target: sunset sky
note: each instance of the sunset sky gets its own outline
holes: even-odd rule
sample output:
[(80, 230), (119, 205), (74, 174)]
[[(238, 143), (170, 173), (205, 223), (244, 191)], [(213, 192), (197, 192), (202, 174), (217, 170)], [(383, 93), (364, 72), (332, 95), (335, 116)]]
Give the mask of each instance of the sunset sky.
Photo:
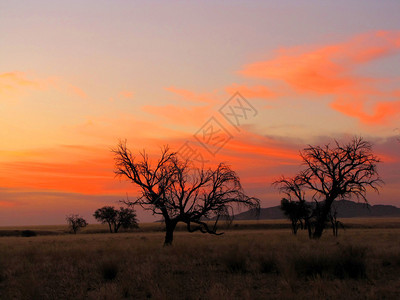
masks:
[[(279, 205), (280, 197), (270, 182), (281, 175), (294, 175), (300, 168), (299, 151), (309, 144), (320, 145), (336, 140), (346, 142), (357, 134), (374, 143), (374, 151), (383, 160), (378, 169), (385, 184), (380, 194), (368, 193), (370, 203), (400, 205), (400, 1), (238, 1), (0, 1), (0, 225), (64, 224), (66, 214), (79, 213), (93, 223), (92, 212), (104, 205), (118, 205), (117, 201), (127, 197), (134, 199), (137, 192), (131, 184), (115, 178), (112, 149), (120, 139), (127, 139), (129, 148), (135, 153), (144, 149), (156, 157), (162, 146), (167, 144), (176, 151), (189, 144), (199, 150), (208, 162), (226, 161), (239, 175), (247, 194), (261, 198), (261, 207)], [(209, 122), (219, 125), (229, 139), (215, 155), (208, 153), (197, 140)], [(224, 116), (237, 98), (230, 99), (238, 91), (246, 100), (247, 113), (236, 127)], [(138, 208), (140, 221), (152, 221), (152, 216)]]

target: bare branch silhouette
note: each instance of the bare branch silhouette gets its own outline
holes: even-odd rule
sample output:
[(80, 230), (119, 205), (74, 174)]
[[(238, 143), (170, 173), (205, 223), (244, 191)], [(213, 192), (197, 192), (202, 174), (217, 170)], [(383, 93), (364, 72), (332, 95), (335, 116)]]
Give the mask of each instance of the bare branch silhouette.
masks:
[(301, 152), (301, 156), (306, 167), (299, 175), (300, 180), (302, 185), (313, 192), (313, 199), (319, 202), (320, 206), (319, 213), (316, 217), (315, 230), (312, 237), (316, 238), (321, 237), (327, 219), (330, 212), (333, 201), (339, 198), (344, 199), (348, 199), (354, 196), (357, 198), (367, 202), (366, 194), (368, 188), (378, 192), (380, 187), (383, 182), (380, 178), (377, 171), (377, 163), (381, 162), (372, 152), (372, 144), (356, 136), (351, 142), (343, 146), (336, 141), (333, 147), (328, 144), (323, 147), (319, 146), (310, 146)]
[[(259, 200), (253, 197), (249, 197), (244, 193), (238, 176), (227, 164), (220, 163), (215, 169), (195, 169), (191, 167), (189, 162), (179, 159), (177, 154), (173, 152), (166, 146), (161, 149), (161, 156), (153, 166), (144, 151), (137, 156), (133, 155), (126, 145), (126, 141), (121, 141), (114, 150), (116, 166), (116, 175), (129, 180), (140, 188), (140, 195), (136, 201), (127, 203), (131, 205), (137, 204), (144, 208), (163, 217), (166, 227), (166, 233), (164, 245), (170, 245), (173, 240), (173, 233), (178, 222), (186, 223), (188, 232), (198, 231), (204, 233), (217, 234), (217, 224), (221, 217), (232, 218), (233, 206), (245, 206), (259, 210)], [(215, 218), (214, 224), (211, 229), (205, 220)]]
[(78, 230), (87, 226), (88, 224), (84, 218), (76, 214), (73, 214), (66, 216), (66, 220), (71, 231), (72, 232), (75, 234), (76, 234)]

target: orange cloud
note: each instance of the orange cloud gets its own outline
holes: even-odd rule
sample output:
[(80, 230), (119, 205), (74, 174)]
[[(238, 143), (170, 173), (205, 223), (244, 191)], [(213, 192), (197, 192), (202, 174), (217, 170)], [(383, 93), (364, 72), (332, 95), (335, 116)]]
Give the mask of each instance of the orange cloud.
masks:
[(128, 99), (132, 99), (134, 95), (133, 92), (129, 91), (122, 91), (119, 93), (119, 97), (125, 98)]
[(125, 193), (125, 191), (132, 191), (131, 185), (121, 184), (116, 180), (113, 172), (114, 164), (113, 156), (107, 147), (101, 148), (76, 145), (66, 145), (58, 148), (50, 149), (42, 149), (43, 155), (39, 159), (34, 157), (24, 157), (14, 161), (2, 162), (0, 167), (2, 187), (13, 188), (27, 188), (39, 190), (53, 190), (86, 194), (96, 194)]
[[(285, 48), (277, 51), (276, 57), (270, 60), (252, 63), (243, 67), (239, 74), (248, 77), (283, 81), (296, 92), (311, 95), (332, 95), (336, 97), (331, 107), (346, 115), (357, 118), (363, 123), (374, 124), (383, 124), (393, 117), (399, 115), (399, 98), (398, 91), (386, 91), (378, 86), (380, 79), (364, 77), (354, 73), (357, 67), (387, 56), (400, 53), (400, 31), (377, 31), (375, 32), (358, 35), (345, 42), (326, 46)], [(373, 111), (369, 113), (365, 111), (366, 104), (374, 101)], [(370, 94), (380, 95), (380, 100), (373, 100)]]
[(32, 80), (26, 78), (26, 74), (22, 72), (6, 72), (8, 73), (4, 73), (0, 74), (0, 79), (2, 83), (7, 82), (11, 85), (28, 86), (37, 88), (41, 86), (41, 85), (38, 81)]
[(400, 115), (400, 101), (381, 101), (374, 103), (372, 108), (372, 112), (368, 113), (366, 107), (367, 100), (354, 98), (349, 99), (344, 96), (340, 96), (333, 102), (330, 105), (332, 108), (348, 116), (358, 118), (362, 122), (366, 124), (384, 124), (388, 122), (388, 120), (393, 119), (398, 115)]
[(41, 90), (49, 86), (53, 82), (47, 78), (46, 80), (40, 79), (34, 79), (28, 78), (26, 74), (22, 72), (7, 72), (0, 74), (0, 96), (4, 99), (14, 99), (19, 97), (24, 94), (28, 90)]
[(15, 205), (15, 203), (8, 201), (0, 201), (0, 206), (1, 208), (5, 208), (14, 207)]
[(230, 141), (226, 146), (226, 150), (236, 153), (231, 156), (242, 157), (255, 157), (255, 156), (273, 159), (280, 159), (280, 164), (282, 161), (286, 162), (298, 162), (300, 158), (298, 151), (291, 148), (286, 145), (283, 145), (275, 142), (260, 135), (254, 134), (248, 132), (242, 133), (242, 138), (235, 138)]
[(209, 104), (210, 105), (215, 104), (220, 102), (215, 92), (213, 93), (204, 93), (200, 94), (184, 89), (179, 89), (175, 87), (168, 87), (164, 89), (166, 90), (179, 96), (180, 96), (180, 98), (186, 102), (203, 103)]
[(340, 51), (340, 46), (328, 46), (312, 51), (299, 53), (299, 49), (295, 51), (291, 49), (287, 50), (283, 49), (279, 50), (278, 55), (275, 59), (268, 61), (258, 62), (245, 66), (243, 70), (239, 72), (242, 75), (249, 77), (268, 79), (276, 79), (283, 80), (296, 90), (301, 92), (310, 91), (320, 93), (332, 92), (342, 87), (348, 86), (353, 84), (353, 80), (344, 74), (344, 68), (329, 59)]
[(0, 74), (0, 97), (8, 99), (17, 99), (33, 91), (44, 91), (53, 88), (58, 90), (66, 94), (72, 94), (84, 99), (88, 98), (87, 94), (79, 87), (65, 82), (59, 78), (49, 78), (43, 79), (33, 78), (32, 74), (28, 76), (25, 72), (14, 71), (16, 72), (9, 72)]
[[(128, 192), (134, 196), (138, 191), (131, 183), (124, 181), (120, 182), (114, 176), (114, 166), (113, 155), (110, 150), (117, 141), (113, 145), (103, 146), (71, 145), (63, 145), (50, 149), (39, 149), (32, 151), (9, 151), (4, 154), (8, 157), (0, 164), (0, 180), (5, 188), (21, 188), (37, 190), (52, 190), (62, 192), (70, 192), (97, 195), (101, 194), (108, 195)], [(178, 151), (183, 144), (188, 140), (197, 145), (209, 165), (213, 165), (222, 161), (229, 163), (236, 170), (244, 172), (248, 169), (263, 167), (252, 174), (252, 177), (265, 176), (265, 168), (272, 166), (276, 167), (285, 164), (293, 165), (298, 163), (299, 157), (297, 151), (290, 146), (271, 140), (260, 135), (247, 132), (243, 129), (241, 134), (233, 138), (215, 157), (210, 155), (196, 142), (191, 134), (180, 133), (174, 137), (159, 137), (152, 140), (148, 138), (128, 137), (128, 146), (135, 154), (144, 149), (149, 153), (151, 159), (156, 159), (159, 154), (159, 147), (168, 143), (173, 151)]]
[(232, 85), (225, 88), (226, 92), (232, 96), (235, 92), (239, 92), (243, 97), (248, 98), (253, 98), (270, 99), (274, 97), (276, 97), (276, 93), (274, 92), (270, 89), (266, 87), (261, 85), (251, 86), (232, 84)]
[(88, 97), (86, 93), (80, 88), (76, 86), (70, 85), (68, 87), (71, 92), (79, 97), (84, 99)]
[(135, 115), (131, 114), (124, 114), (120, 113), (115, 117), (110, 118), (105, 116), (101, 117), (91, 116), (85, 121), (71, 128), (74, 133), (80, 136), (85, 140), (90, 139), (91, 141), (95, 141), (99, 144), (107, 143), (113, 145), (117, 143), (118, 139), (126, 139), (139, 146), (139, 149), (145, 148), (150, 146), (154, 146), (155, 141), (160, 140), (167, 140), (182, 136), (182, 131), (169, 128), (162, 123), (164, 122), (155, 122), (149, 119), (139, 118)]
[[(178, 100), (180, 104), (157, 105), (159, 106), (149, 105), (142, 106), (142, 110), (156, 117), (166, 125), (165, 127), (172, 125), (182, 127), (184, 132), (188, 129), (187, 126), (195, 126), (188, 130), (196, 129), (204, 123), (218, 111), (214, 106), (217, 104), (222, 105), (223, 101), (218, 99), (222, 96), (218, 96), (216, 92), (210, 93), (198, 93), (190, 91), (186, 89), (178, 89), (174, 87), (167, 87), (166, 90), (170, 92), (175, 96), (179, 96), (172, 99), (172, 102)], [(188, 132), (185, 134), (193, 134), (192, 132)]]
[(156, 106), (147, 105), (142, 107), (144, 111), (156, 116), (161, 120), (171, 122), (169, 123), (181, 126), (201, 126), (205, 122), (211, 117), (213, 112), (208, 106), (204, 106), (186, 107), (174, 105)]

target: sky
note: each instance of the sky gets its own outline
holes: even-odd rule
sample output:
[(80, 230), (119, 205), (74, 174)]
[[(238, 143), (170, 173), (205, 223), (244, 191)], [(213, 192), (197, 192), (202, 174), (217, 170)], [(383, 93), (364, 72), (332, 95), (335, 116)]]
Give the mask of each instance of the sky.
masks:
[[(377, 169), (385, 183), (379, 194), (367, 193), (370, 204), (388, 204), (400, 206), (400, 84), (400, 1), (108, 1), (0, 1), (0, 226), (64, 224), (66, 214), (77, 213), (93, 223), (92, 212), (104, 205), (119, 206), (118, 200), (135, 199), (138, 192), (131, 183), (115, 178), (113, 149), (121, 139), (126, 139), (129, 148), (135, 153), (145, 150), (156, 158), (164, 144), (181, 153), (197, 153), (206, 162), (226, 162), (237, 172), (248, 195), (260, 198), (262, 207), (279, 205), (280, 195), (270, 184), (281, 175), (293, 176), (301, 167), (299, 151), (309, 145), (323, 145), (335, 139), (345, 144), (354, 136), (361, 136), (374, 144), (374, 152), (383, 160)], [(140, 221), (145, 222), (155, 220), (150, 214), (137, 208)], [(219, 132), (210, 143), (210, 132)]]

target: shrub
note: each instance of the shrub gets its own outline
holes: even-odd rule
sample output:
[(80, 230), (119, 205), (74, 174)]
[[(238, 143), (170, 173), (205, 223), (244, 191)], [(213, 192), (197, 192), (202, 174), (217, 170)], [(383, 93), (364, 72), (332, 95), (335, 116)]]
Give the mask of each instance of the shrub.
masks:
[(299, 277), (304, 278), (313, 278), (318, 276), (322, 276), (330, 272), (330, 270), (334, 264), (331, 258), (328, 258), (326, 254), (325, 255), (321, 255), (305, 254), (305, 255), (294, 258), (294, 268)]
[(112, 261), (104, 261), (101, 265), (101, 271), (103, 279), (107, 281), (111, 281), (111, 280), (115, 279), (118, 273), (119, 268), (117, 263)]
[(261, 257), (259, 261), (260, 271), (262, 273), (271, 273), (276, 272), (278, 271), (277, 266), (277, 264), (274, 258), (269, 256), (267, 257)]
[(231, 272), (246, 273), (247, 271), (247, 262), (248, 254), (243, 252), (245, 251), (235, 248), (228, 253), (223, 257), (223, 259), (228, 270)]
[(24, 230), (21, 232), (21, 236), (24, 237), (30, 237), (35, 236), (37, 235), (35, 231), (29, 230)]
[(294, 267), (297, 274), (302, 277), (309, 278), (313, 278), (319, 276), (323, 277), (343, 279), (348, 278), (357, 279), (366, 278), (366, 265), (365, 258), (366, 248), (353, 246), (347, 246), (345, 247), (341, 247), (333, 251), (314, 253), (308, 253), (294, 258)]
[(354, 278), (352, 279), (366, 278), (366, 262), (365, 260), (366, 248), (361, 247), (349, 246), (341, 250), (341, 255), (340, 255), (335, 268), (335, 276), (342, 279), (347, 278)]

